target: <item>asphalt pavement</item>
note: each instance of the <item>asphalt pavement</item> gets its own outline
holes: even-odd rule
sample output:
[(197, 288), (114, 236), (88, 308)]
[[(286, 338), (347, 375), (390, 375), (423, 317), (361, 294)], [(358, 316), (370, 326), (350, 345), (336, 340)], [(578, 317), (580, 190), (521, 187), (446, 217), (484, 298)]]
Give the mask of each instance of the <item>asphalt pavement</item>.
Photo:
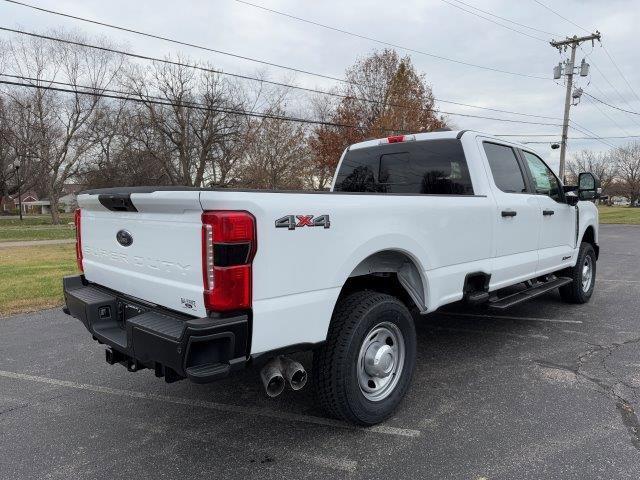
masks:
[[(211, 385), (197, 385), (184, 381), (166, 385), (148, 370), (132, 373), (104, 362), (104, 348), (91, 340), (83, 325), (56, 309), (0, 319), (0, 479), (70, 478), (187, 479), (355, 478), (486, 479), (639, 479), (640, 475), (640, 343), (640, 227), (604, 225), (601, 229), (596, 291), (590, 303), (580, 306), (563, 304), (556, 292), (499, 314), (455, 305), (419, 320), (418, 362), (411, 390), (394, 417), (373, 429), (356, 428), (327, 418), (314, 405), (310, 387), (296, 393), (289, 390), (275, 399), (266, 398), (256, 370), (249, 370)], [(310, 354), (299, 357), (310, 368)]]

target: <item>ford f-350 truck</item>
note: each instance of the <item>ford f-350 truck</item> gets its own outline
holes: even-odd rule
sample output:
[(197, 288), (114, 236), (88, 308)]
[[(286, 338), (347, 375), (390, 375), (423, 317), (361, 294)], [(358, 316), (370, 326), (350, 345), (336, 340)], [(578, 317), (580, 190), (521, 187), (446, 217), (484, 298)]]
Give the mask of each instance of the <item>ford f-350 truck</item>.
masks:
[(581, 173), (577, 187), (564, 186), (540, 157), (526, 146), (472, 131), (445, 131), (388, 137), (352, 145), (342, 154), (330, 192), (282, 192), (219, 190), (203, 188), (157, 187), (116, 188), (87, 191), (79, 196), (76, 214), (77, 260), (81, 274), (64, 278), (65, 312), (81, 320), (95, 340), (106, 345), (107, 362), (123, 364), (131, 371), (149, 368), (169, 382), (186, 378), (198, 383), (212, 382), (248, 365), (262, 365), (262, 377), (269, 395), (281, 393), (287, 380), (295, 390), (307, 382), (304, 367), (287, 356), (296, 351), (313, 350), (312, 384), (320, 404), (333, 417), (364, 425), (379, 423), (391, 414), (408, 389), (417, 358), (414, 319), (460, 299), (498, 311), (558, 288), (562, 299), (574, 303), (586, 303), (593, 294), (598, 254), (598, 212), (591, 200), (598, 197), (599, 181), (589, 173)]

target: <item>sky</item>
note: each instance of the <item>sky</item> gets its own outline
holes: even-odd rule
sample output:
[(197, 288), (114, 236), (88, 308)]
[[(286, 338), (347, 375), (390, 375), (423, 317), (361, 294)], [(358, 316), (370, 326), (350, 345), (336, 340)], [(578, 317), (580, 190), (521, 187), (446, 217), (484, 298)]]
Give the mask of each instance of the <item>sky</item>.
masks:
[[(599, 29), (603, 46), (587, 42), (577, 52), (577, 64), (584, 58), (592, 66), (589, 77), (575, 77), (578, 86), (594, 96), (625, 109), (640, 112), (640, 36), (635, 28), (640, 22), (640, 0), (539, 0), (566, 19), (562, 18), (534, 0), (398, 0), (392, 3), (379, 0), (319, 1), (295, 0), (247, 0), (257, 5), (395, 45), (400, 55), (409, 55), (418, 71), (425, 74), (441, 111), (551, 124), (538, 125), (447, 115), (449, 122), (456, 128), (508, 135), (550, 134), (554, 137), (508, 137), (520, 141), (557, 141), (560, 137), (565, 93), (563, 79), (553, 82), (552, 68), (567, 56), (550, 47), (548, 41)], [(289, 18), (234, 0), (192, 1), (142, 0), (78, 1), (24, 0), (33, 5), (117, 25), (328, 76), (341, 77), (354, 60), (386, 47), (379, 43)], [(253, 75), (259, 73), (274, 81), (284, 81), (306, 87), (328, 89), (335, 85), (335, 81), (258, 64), (226, 55), (191, 48), (29, 9), (0, 0), (0, 25), (41, 33), (58, 28), (77, 29), (91, 36), (101, 36), (136, 53), (161, 57), (180, 53), (195, 61), (206, 61), (228, 72)], [(640, 135), (640, 115), (626, 114), (583, 96), (579, 105), (571, 108), (571, 119), (589, 135), (602, 137)], [(571, 140), (568, 145), (568, 155), (583, 149), (602, 151), (633, 141), (628, 139)], [(549, 143), (530, 144), (557, 170), (559, 150), (552, 150)], [(444, 100), (554, 118), (548, 119), (514, 115), (451, 104)], [(500, 70), (541, 77), (535, 78), (492, 71), (436, 58), (432, 55)], [(571, 128), (569, 138), (586, 135)]]

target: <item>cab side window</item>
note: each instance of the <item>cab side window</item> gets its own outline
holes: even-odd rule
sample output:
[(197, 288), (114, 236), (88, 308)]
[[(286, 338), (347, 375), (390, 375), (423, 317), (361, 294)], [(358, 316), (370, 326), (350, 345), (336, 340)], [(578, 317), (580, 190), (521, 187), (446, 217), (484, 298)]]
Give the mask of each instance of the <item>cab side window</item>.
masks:
[(484, 141), (483, 145), (496, 186), (505, 193), (522, 193), (527, 191), (523, 173), (518, 162), (516, 153), (512, 147)]
[(546, 195), (558, 202), (562, 202), (563, 200), (561, 185), (558, 179), (548, 166), (537, 156), (527, 151), (522, 151), (523, 154), (527, 162), (533, 181), (533, 186), (536, 193)]

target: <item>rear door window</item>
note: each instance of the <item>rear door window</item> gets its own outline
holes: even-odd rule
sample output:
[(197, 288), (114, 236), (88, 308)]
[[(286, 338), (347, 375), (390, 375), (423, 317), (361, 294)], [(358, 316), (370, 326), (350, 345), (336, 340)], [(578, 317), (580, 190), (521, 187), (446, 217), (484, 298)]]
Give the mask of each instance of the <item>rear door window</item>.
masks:
[(403, 143), (384, 145), (351, 151), (345, 156), (336, 180), (335, 191), (423, 194), (473, 195), (473, 188), (461, 143), (456, 139), (441, 139), (411, 143)]
[(497, 187), (504, 192), (509, 193), (522, 193), (527, 191), (523, 173), (520, 167), (515, 150), (511, 147), (494, 143), (486, 142), (482, 142), (488, 161), (494, 181)]

